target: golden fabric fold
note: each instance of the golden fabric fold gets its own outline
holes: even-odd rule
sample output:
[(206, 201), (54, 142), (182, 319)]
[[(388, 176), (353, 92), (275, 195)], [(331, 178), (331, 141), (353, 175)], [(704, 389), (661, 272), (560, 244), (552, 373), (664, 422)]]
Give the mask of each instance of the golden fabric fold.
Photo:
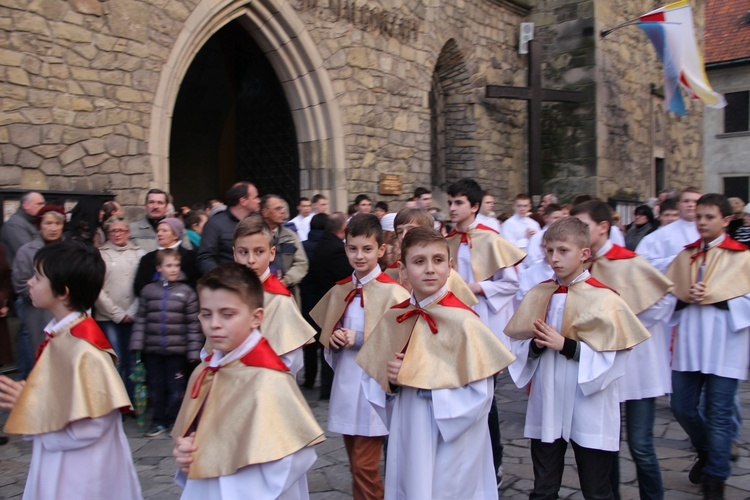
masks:
[(9, 416), (4, 429), (5, 433), (34, 435), (62, 430), (71, 422), (87, 418), (99, 418), (119, 409), (133, 409), (116, 367), (116, 354), (110, 349), (102, 350), (87, 341), (72, 335), (69, 331), (84, 320), (94, 321), (87, 317), (83, 317), (56, 334), (45, 347), (30, 374), (14, 408)]
[[(649, 338), (650, 334), (623, 300), (612, 290), (605, 287), (592, 285), (597, 281), (590, 279), (569, 285), (563, 317), (561, 334), (567, 338), (584, 342), (597, 352), (614, 351), (628, 349)], [(558, 282), (551, 281), (542, 283), (529, 290), (505, 329), (505, 334), (514, 339), (521, 340), (533, 338), (533, 322), (537, 319), (545, 320), (550, 299), (558, 287)]]
[(457, 388), (478, 380), (482, 380), (499, 372), (516, 359), (468, 307), (453, 307), (440, 305), (438, 300), (423, 309), (437, 324), (438, 332), (433, 334), (426, 320), (418, 314), (399, 323), (397, 317), (417, 307), (410, 305), (406, 308), (392, 308), (385, 314), (356, 358), (356, 362), (388, 392), (387, 363), (395, 358), (395, 354), (401, 352), (408, 343), (398, 378), (399, 385), (431, 390)]
[[(498, 270), (516, 265), (526, 257), (526, 253), (490, 229), (475, 228), (468, 231), (467, 235), (471, 243), (470, 253), (474, 277), (477, 282), (484, 281), (493, 276)], [(461, 234), (455, 234), (447, 238), (451, 256), (453, 260), (453, 268), (458, 270), (458, 248), (461, 242)]]
[[(706, 254), (705, 270), (701, 281), (706, 284), (706, 294), (700, 305), (706, 305), (721, 302), (745, 295), (750, 293), (750, 251), (740, 251), (714, 247), (709, 250)], [(698, 247), (691, 247), (682, 251), (670, 265), (665, 275), (675, 283), (672, 293), (683, 302), (692, 303), (689, 293), (690, 286), (697, 281), (698, 276), (702, 261), (701, 255), (692, 264), (692, 256), (702, 250)]]
[(273, 349), (279, 355), (286, 354), (314, 340), (315, 330), (303, 317), (297, 306), (293, 296), (289, 296), (264, 292), (264, 315), (260, 329), (262, 335), (266, 338)]
[[(195, 369), (188, 384), (187, 392), (171, 435), (175, 439), (187, 435), (202, 407), (194, 443), (197, 449), (193, 456), (194, 461), (190, 466), (188, 479), (202, 479), (230, 475), (245, 466), (278, 460), (299, 450), (323, 441), (323, 431), (316, 421), (290, 373), (276, 370), (244, 365), (240, 359), (221, 367), (217, 372), (208, 371), (203, 379), (198, 397), (192, 400), (190, 393), (196, 381), (208, 364), (204, 362)], [(239, 397), (238, 387), (242, 387), (253, 396)]]
[[(365, 328), (364, 335), (366, 341), (372, 330), (385, 312), (392, 306), (409, 298), (409, 294), (404, 287), (387, 277), (387, 275), (382, 274), (363, 286), (365, 315)], [(347, 296), (356, 286), (353, 280), (337, 283), (318, 303), (311, 311), (310, 315), (321, 328), (320, 342), (325, 348), (329, 348), (329, 339), (343, 315), (348, 304), (345, 300)]]
[[(475, 305), (478, 301), (476, 295), (470, 290), (468, 285), (455, 270), (451, 270), (446, 285), (447, 289), (451, 292), (464, 303), (469, 306)], [(398, 268), (389, 267), (383, 271), (393, 280), (401, 283), (400, 275)]]
[(611, 260), (605, 256), (596, 259), (593, 263), (589, 265), (591, 274), (598, 280), (615, 290), (635, 314), (639, 314), (654, 305), (665, 295), (671, 291), (675, 284), (640, 256), (636, 256), (632, 258)]

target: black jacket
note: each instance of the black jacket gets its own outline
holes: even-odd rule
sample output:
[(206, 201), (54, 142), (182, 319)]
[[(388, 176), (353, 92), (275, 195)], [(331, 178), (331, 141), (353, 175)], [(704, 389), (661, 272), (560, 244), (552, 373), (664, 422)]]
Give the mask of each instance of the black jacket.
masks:
[(309, 273), (313, 282), (317, 284), (318, 300), (334, 286), (336, 282), (341, 280), (349, 276), (353, 273), (353, 269), (350, 265), (345, 252), (345, 245), (337, 236), (330, 232), (324, 232), (316, 246)]
[[(135, 294), (139, 297), (143, 287), (152, 282), (158, 279), (156, 268), (156, 250), (148, 253), (142, 257), (137, 270), (133, 286)], [(181, 244), (178, 248), (181, 258), (180, 267), (185, 276), (185, 281), (191, 288), (195, 289), (196, 282), (200, 276), (196, 261), (195, 251), (184, 249)]]

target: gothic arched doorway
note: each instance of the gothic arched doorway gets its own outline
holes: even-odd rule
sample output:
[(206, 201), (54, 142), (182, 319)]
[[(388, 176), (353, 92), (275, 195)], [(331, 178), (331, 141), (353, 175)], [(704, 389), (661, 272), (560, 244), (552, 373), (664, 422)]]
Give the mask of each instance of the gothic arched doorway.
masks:
[(175, 199), (193, 202), (220, 196), (237, 180), (254, 181), (261, 193), (276, 193), (293, 203), (299, 195), (299, 162), (296, 137), (291, 112), (278, 79), (265, 55), (244, 28), (235, 19), (212, 36), (196, 55), (182, 82), (174, 109), (170, 148), (170, 167), (171, 189)]

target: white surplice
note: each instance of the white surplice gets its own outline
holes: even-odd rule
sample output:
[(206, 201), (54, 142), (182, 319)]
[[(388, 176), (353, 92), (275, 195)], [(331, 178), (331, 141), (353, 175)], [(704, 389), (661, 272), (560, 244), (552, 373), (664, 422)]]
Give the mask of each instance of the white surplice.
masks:
[(551, 279), (555, 278), (554, 272), (545, 259), (524, 269), (520, 272), (519, 281), (519, 288), (517, 294), (517, 301), (519, 304), (529, 290), (538, 284)]
[(516, 213), (503, 223), (501, 230), (501, 234), (504, 238), (523, 250), (526, 251), (529, 246), (529, 238), (528, 229), (538, 233), (541, 229), (538, 223), (530, 217), (521, 217)]
[[(375, 411), (366, 397), (361, 381), (366, 372), (354, 361), (364, 340), (365, 312), (359, 299), (355, 298), (347, 307), (342, 321), (341, 327), (356, 331), (358, 341), (351, 347), (333, 351), (328, 349), (324, 350), (325, 359), (334, 370), (334, 374), (329, 405), (328, 424), (329, 431), (347, 435), (368, 436), (383, 436), (389, 434), (385, 422)], [(377, 265), (367, 276), (360, 280), (354, 277), (359, 286), (363, 286), (382, 272)]]
[[(231, 475), (204, 479), (189, 479), (181, 470), (177, 471), (175, 482), (183, 487), (182, 500), (243, 500), (247, 498), (267, 500), (277, 499), (288, 500), (306, 500), (309, 496), (306, 474), (318, 457), (313, 447), (305, 447), (279, 460), (246, 466)], [(237, 348), (227, 354), (215, 349), (209, 364), (213, 367), (222, 366), (242, 358), (256, 346), (262, 337), (258, 330), (254, 330)]]
[[(470, 383), (462, 387), (429, 391), (411, 387), (401, 386), (396, 394), (387, 398), (380, 385), (365, 373), (362, 378), (362, 385), (368, 399), (389, 428), (385, 484), (385, 498), (389, 500), (436, 499), (496, 500), (498, 496), (487, 417), (492, 400), (494, 385), (491, 377)], [(444, 288), (420, 302), (420, 307), (424, 307), (441, 297), (446, 292)], [(417, 303), (412, 295), (412, 303)]]
[(527, 256), (523, 263), (526, 268), (530, 267), (540, 262), (545, 260), (545, 254), (543, 246), (543, 238), (549, 226), (546, 226), (530, 237), (527, 250)]
[[(490, 279), (479, 282), (484, 294), (477, 295), (478, 303), (471, 307), (478, 315), (484, 324), (509, 348), (509, 338), (504, 334), (504, 330), (515, 309), (514, 299), (519, 287), (519, 277), (516, 268), (512, 266), (497, 271)], [(476, 283), (471, 264), (470, 246), (466, 243), (460, 243), (457, 250), (458, 272), (467, 284)], [(476, 227), (476, 220), (469, 228)]]
[(637, 246), (635, 252), (643, 257), (661, 272), (665, 272), (674, 258), (683, 250), (685, 246), (698, 240), (700, 237), (696, 227), (695, 222), (689, 222), (679, 218), (678, 220), (666, 226), (660, 228), (644, 237)]
[[(522, 388), (531, 383), (524, 432), (524, 436), (550, 443), (558, 439), (573, 440), (582, 447), (610, 451), (618, 451), (620, 439), (620, 411), (618, 387), (615, 381), (624, 375), (629, 351), (603, 352), (594, 351), (585, 342), (580, 342), (580, 361), (569, 360), (560, 353), (548, 348), (537, 357), (530, 355), (531, 339), (520, 341), (511, 341), (512, 351), (518, 359), (507, 368), (517, 387)], [(560, 332), (567, 294), (553, 294), (545, 322)], [(589, 273), (585, 270), (574, 282), (588, 279)]]

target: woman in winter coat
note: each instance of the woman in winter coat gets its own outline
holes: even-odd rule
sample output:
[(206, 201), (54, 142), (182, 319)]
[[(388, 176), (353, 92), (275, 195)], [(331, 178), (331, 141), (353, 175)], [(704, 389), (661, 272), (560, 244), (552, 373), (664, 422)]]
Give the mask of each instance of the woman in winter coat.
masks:
[(176, 218), (164, 218), (157, 226), (156, 237), (159, 249), (148, 253), (143, 256), (139, 265), (133, 287), (136, 295), (140, 295), (142, 289), (145, 285), (158, 279), (156, 272), (156, 254), (158, 250), (169, 248), (176, 249), (181, 255), (181, 268), (187, 282), (193, 289), (200, 275), (197, 264), (195, 252), (184, 248), (181, 244), (185, 229), (184, 223)]
[(104, 230), (107, 240), (99, 249), (106, 266), (106, 271), (104, 285), (95, 305), (94, 319), (97, 321), (118, 355), (118, 370), (132, 400), (133, 392), (133, 383), (129, 377), (133, 369), (133, 361), (129, 347), (133, 324), (138, 310), (138, 299), (133, 290), (133, 285), (138, 265), (145, 252), (129, 240), (130, 232), (129, 226), (125, 220), (118, 216), (112, 216), (104, 222)]

